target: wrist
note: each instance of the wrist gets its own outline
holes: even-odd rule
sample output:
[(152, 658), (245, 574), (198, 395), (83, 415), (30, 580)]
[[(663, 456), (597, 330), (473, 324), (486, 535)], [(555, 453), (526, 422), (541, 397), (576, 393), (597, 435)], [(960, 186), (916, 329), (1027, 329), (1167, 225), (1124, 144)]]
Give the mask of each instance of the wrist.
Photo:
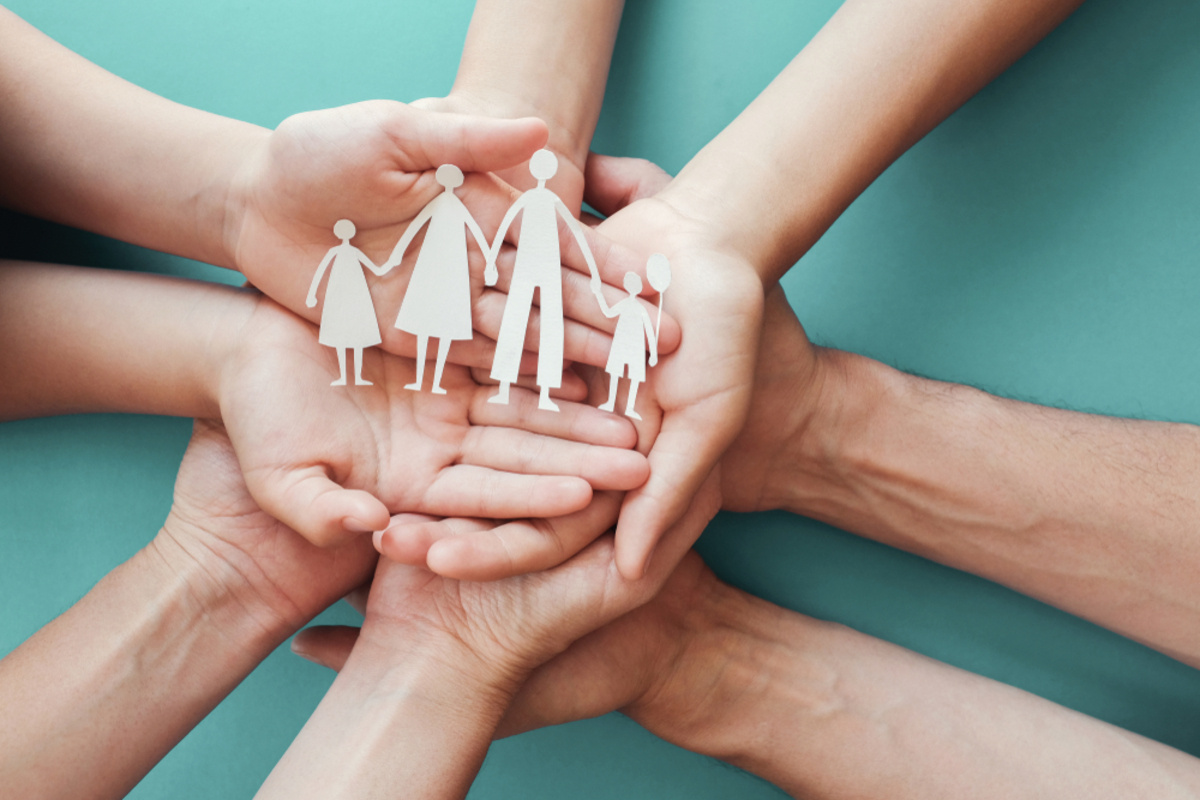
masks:
[(216, 220), (211, 241), (219, 243), (220, 260), (212, 263), (244, 273), (243, 265), (238, 261), (238, 242), (252, 197), (255, 178), (261, 171), (272, 131), (247, 124), (238, 134), (223, 144), (228, 165), (220, 172), (221, 178), (213, 183), (211, 204), (219, 210), (211, 216)]
[(594, 126), (575, 119), (536, 97), (524, 97), (486, 80), (478, 80), (460, 74), (450, 92), (443, 98), (432, 98), (418, 102), (424, 106), (443, 111), (504, 119), (539, 118), (548, 125), (549, 135), (546, 147), (568, 163), (582, 177), (590, 148)]
[(231, 642), (236, 650), (264, 656), (304, 624), (317, 610), (300, 609), (273, 584), (249, 555), (208, 532), (197, 522), (187, 519), (174, 508), (158, 535), (143, 551), (145, 560), (153, 563), (164, 584), (175, 586), (190, 628), (221, 631), (222, 641)]

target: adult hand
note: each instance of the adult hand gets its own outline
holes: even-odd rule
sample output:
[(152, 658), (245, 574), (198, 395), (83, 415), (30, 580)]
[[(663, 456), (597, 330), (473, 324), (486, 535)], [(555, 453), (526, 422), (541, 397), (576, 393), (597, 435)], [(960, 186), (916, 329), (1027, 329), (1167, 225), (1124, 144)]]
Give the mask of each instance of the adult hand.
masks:
[[(221, 416), (233, 442), (249, 489), (261, 506), (315, 543), (327, 546), (357, 534), (385, 528), (390, 514), (404, 511), (446, 515), (506, 517), (545, 516), (572, 512), (587, 505), (595, 489), (630, 489), (646, 480), (646, 459), (630, 449), (636, 436), (629, 423), (579, 403), (563, 402), (561, 414), (536, 413), (536, 395), (516, 388), (511, 405), (499, 406), (485, 402), (491, 389), (475, 383), (466, 368), (447, 365), (443, 375), (444, 395), (406, 390), (416, 371), (411, 360), (367, 350), (364, 372), (376, 385), (330, 388), (328, 379), (337, 372), (333, 351), (318, 344), (314, 327), (257, 294), (250, 301), (231, 304), (230, 319), (215, 327), (233, 338), (232, 353), (221, 360), (217, 394)], [(564, 385), (564, 396), (581, 398), (585, 388), (578, 381)]]
[[(381, 559), (369, 597), (363, 631), (341, 675), (262, 790), (264, 797), (296, 797), (308, 794), (320, 774), (322, 796), (366, 797), (399, 783), (420, 796), (459, 796), (465, 793), (510, 700), (533, 668), (564, 650), (574, 640), (645, 602), (656, 593), (671, 570), (653, 568), (641, 581), (627, 581), (614, 566), (612, 537), (602, 537), (566, 563), (547, 571), (488, 583), (458, 582), (420, 569)], [(676, 562), (716, 507), (698, 503), (663, 541), (664, 564)]]

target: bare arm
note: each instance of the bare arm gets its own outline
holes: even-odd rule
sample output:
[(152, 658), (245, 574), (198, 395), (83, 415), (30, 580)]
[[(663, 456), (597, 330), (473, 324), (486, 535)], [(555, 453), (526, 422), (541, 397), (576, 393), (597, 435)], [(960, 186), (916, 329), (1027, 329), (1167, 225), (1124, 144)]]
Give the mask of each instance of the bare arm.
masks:
[(227, 267), (235, 266), (226, 241), (232, 226), (229, 189), (248, 155), (265, 140), (269, 132), (260, 127), (179, 105), (133, 85), (91, 63), (40, 33), (8, 10), (0, 9), (0, 100), (6, 111), (0, 123), (0, 171), (6, 176), (0, 187), (0, 203), (24, 212), (146, 246)]
[(719, 249), (735, 251), (753, 263), (763, 280), (776, 280), (808, 250), (841, 213), (888, 165), (1065, 19), (1083, 0), (904, 0), (848, 0), (818, 34), (756, 100), (690, 162), (660, 196), (688, 218), (699, 219), (712, 230)]
[[(476, 5), (450, 100), (473, 112), (508, 118), (535, 116), (545, 120), (551, 129), (549, 147), (565, 158), (569, 165), (550, 183), (579, 209), (583, 169), (602, 103), (612, 53), (623, 6), (622, 0), (582, 0), (565, 4), (554, 0), (481, 0)], [(527, 172), (521, 183), (515, 170), (511, 182), (522, 188), (530, 188)]]

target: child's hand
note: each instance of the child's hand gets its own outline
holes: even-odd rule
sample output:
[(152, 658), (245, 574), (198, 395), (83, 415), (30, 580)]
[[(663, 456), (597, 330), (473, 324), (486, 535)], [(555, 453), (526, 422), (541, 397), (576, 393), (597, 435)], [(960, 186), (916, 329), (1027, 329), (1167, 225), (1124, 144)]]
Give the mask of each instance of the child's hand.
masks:
[[(448, 365), (442, 377), (447, 396), (406, 390), (416, 366), (406, 359), (369, 350), (364, 373), (376, 385), (330, 388), (328, 379), (337, 372), (335, 352), (318, 344), (314, 327), (261, 297), (247, 317), (233, 322), (238, 345), (222, 367), (218, 385), (220, 411), (253, 496), (264, 509), (317, 544), (334, 544), (356, 534), (386, 528), (391, 512), (508, 518), (552, 516), (574, 512), (590, 503), (593, 488), (627, 490), (643, 484), (649, 472), (644, 457), (630, 450), (636, 436), (628, 422), (577, 403), (562, 402), (562, 414), (542, 414), (534, 410), (537, 396), (517, 389), (509, 407), (485, 402), (492, 388), (476, 385), (467, 369)], [(585, 388), (577, 382), (563, 390), (581, 398)]]

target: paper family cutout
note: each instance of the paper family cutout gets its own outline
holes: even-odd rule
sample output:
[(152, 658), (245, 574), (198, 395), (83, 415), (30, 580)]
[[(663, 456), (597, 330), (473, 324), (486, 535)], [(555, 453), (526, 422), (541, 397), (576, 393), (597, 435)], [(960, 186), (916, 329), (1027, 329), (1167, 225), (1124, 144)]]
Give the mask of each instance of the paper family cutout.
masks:
[(559, 411), (548, 392), (562, 384), (564, 328), (558, 220), (561, 216), (582, 251), (591, 275), (591, 286), (604, 315), (618, 320), (606, 369), (610, 376), (610, 397), (600, 408), (613, 411), (620, 378), (631, 380), (625, 415), (641, 420), (634, 408), (638, 386), (645, 379), (647, 342), (650, 367), (657, 363), (658, 328), (661, 323), (662, 294), (671, 281), (667, 257), (655, 253), (647, 263), (647, 279), (660, 296), (658, 318), (655, 325), (637, 298), (643, 288), (639, 275), (629, 271), (623, 282), (629, 295), (609, 308), (603, 296), (601, 278), (580, 222), (545, 182), (557, 173), (557, 157), (544, 148), (533, 155), (529, 168), (538, 186), (522, 194), (506, 213), (491, 246), (478, 223), (453, 191), (463, 184), (463, 171), (451, 164), (440, 166), (435, 179), (445, 189), (419, 212), (395, 246), (388, 260), (378, 267), (350, 242), (356, 232), (353, 222), (343, 219), (334, 224), (334, 234), (343, 242), (329, 250), (316, 271), (305, 303), (315, 308), (320, 280), (329, 270), (318, 342), (337, 350), (340, 374), (333, 386), (347, 385), (346, 358), (354, 350), (356, 385), (373, 385), (362, 377), (362, 351), (382, 341), (363, 267), (382, 277), (400, 264), (415, 235), (428, 223), (428, 229), (394, 326), (417, 337), (417, 375), (405, 389), (421, 391), (429, 338), (439, 339), (432, 393), (445, 394), (441, 379), (451, 342), (473, 338), (470, 280), (466, 233), (470, 233), (486, 258), (485, 284), (493, 287), (499, 278), (496, 260), (511, 225), (523, 214), (517, 251), (491, 372), (500, 387), (489, 403), (507, 404), (511, 384), (517, 380), (535, 289), (539, 294), (540, 320), (537, 378), (540, 409)]

